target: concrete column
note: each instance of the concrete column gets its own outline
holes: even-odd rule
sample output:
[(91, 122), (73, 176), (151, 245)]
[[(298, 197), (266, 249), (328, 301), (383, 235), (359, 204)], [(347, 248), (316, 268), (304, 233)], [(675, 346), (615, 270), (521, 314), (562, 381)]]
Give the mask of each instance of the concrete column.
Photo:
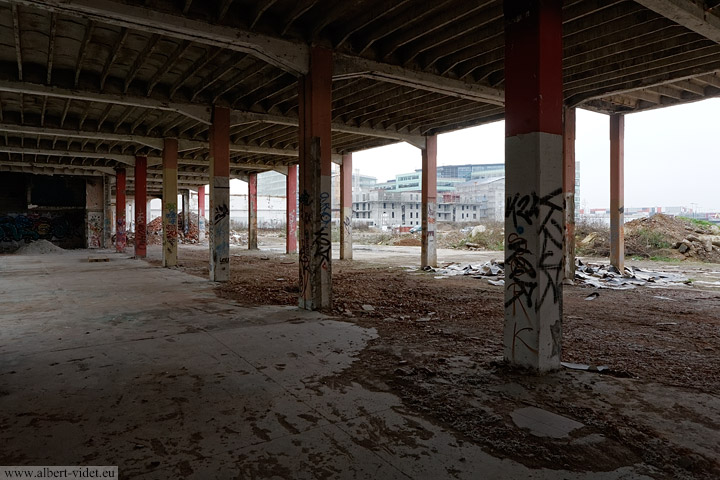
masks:
[(181, 191), (182, 207), (183, 233), (186, 237), (189, 235), (190, 227), (190, 193), (189, 189), (185, 189)]
[(126, 246), (126, 172), (125, 168), (116, 168), (116, 240), (115, 244), (117, 252), (124, 253)]
[(147, 158), (143, 156), (137, 156), (135, 160), (135, 241), (135, 256), (139, 258), (145, 258), (147, 254), (147, 162)]
[(342, 156), (342, 163), (340, 167), (340, 215), (341, 219), (340, 232), (340, 259), (353, 259), (352, 244), (352, 154), (347, 154)]
[(562, 179), (563, 160), (562, 83), (562, 0), (504, 0), (505, 31), (506, 159), (505, 258), (505, 304), (504, 357), (511, 364), (530, 368), (540, 372), (560, 368), (562, 322), (562, 296), (564, 221)]
[(624, 148), (624, 115), (620, 114), (610, 115), (610, 263), (624, 274)]
[(111, 189), (111, 175), (103, 175), (104, 183), (104, 200), (103, 229), (103, 242), (102, 244), (103, 248), (111, 248), (112, 242), (112, 212)]
[(230, 112), (229, 108), (213, 107), (213, 123), (211, 127), (210, 170), (210, 281), (225, 282), (229, 280), (229, 255), (230, 198), (229, 175), (230, 171), (229, 162), (229, 134)]
[(564, 115), (563, 138), (563, 191), (565, 210), (565, 233), (564, 256), (564, 278), (572, 282), (575, 277), (575, 181), (576, 168), (575, 164), (576, 112), (575, 108), (564, 108)]
[(248, 176), (248, 247), (250, 250), (254, 250), (258, 249), (258, 238), (257, 215), (257, 173), (250, 173)]
[(422, 229), (421, 236), (421, 267), (437, 267), (436, 238), (435, 239), (436, 227), (437, 187), (437, 136), (429, 136), (425, 138), (426, 145), (422, 151), (422, 202), (421, 209), (422, 213), (421, 224)]
[(332, 257), (331, 238), (331, 108), (332, 73), (332, 51), (319, 47), (312, 47), (310, 55), (310, 66), (309, 73), (299, 79), (299, 205), (300, 209), (299, 220), (300, 237), (299, 250), (300, 284), (299, 307), (309, 310), (330, 309), (332, 305), (331, 261)]
[(297, 253), (297, 228), (298, 220), (297, 209), (298, 201), (297, 188), (298, 184), (297, 171), (298, 169), (296, 165), (289, 166), (286, 181), (286, 254)]
[(162, 210), (163, 236), (163, 266), (168, 267), (172, 267), (177, 266), (178, 252), (178, 220), (177, 197), (178, 196), (177, 175), (178, 139), (164, 139), (164, 145), (162, 157), (163, 165), (163, 187)]
[(205, 186), (203, 185), (198, 187), (198, 242), (202, 241), (205, 237), (206, 224), (205, 221)]

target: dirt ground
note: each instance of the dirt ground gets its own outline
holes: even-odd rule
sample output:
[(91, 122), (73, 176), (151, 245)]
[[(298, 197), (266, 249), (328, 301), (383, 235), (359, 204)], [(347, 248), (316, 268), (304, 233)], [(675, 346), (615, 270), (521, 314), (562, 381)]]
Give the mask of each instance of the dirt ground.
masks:
[[(700, 453), (663, 439), (664, 434), (630, 416), (624, 408), (640, 400), (628, 392), (610, 401), (593, 379), (579, 386), (573, 371), (548, 376), (534, 376), (508, 369), (502, 361), (503, 288), (472, 277), (436, 278), (430, 273), (377, 262), (333, 261), (334, 306), (332, 314), (377, 330), (380, 336), (365, 349), (350, 369), (328, 382), (359, 383), (367, 387), (395, 393), (410, 408), (459, 433), (469, 441), (477, 442), (493, 454), (513, 458), (533, 467), (608, 470), (641, 461), (658, 468), (666, 478), (720, 478), (720, 452)], [(640, 288), (626, 291), (602, 290), (592, 301), (585, 298), (595, 289), (579, 286), (564, 287), (563, 361), (610, 367), (610, 374), (628, 385), (658, 385), (681, 397), (684, 392), (715, 397), (720, 388), (720, 292), (683, 286), (660, 289)], [(298, 258), (270, 251), (232, 250), (230, 282), (216, 287), (217, 295), (245, 305), (296, 305), (298, 292)], [(576, 444), (533, 436), (511, 428), (503, 420), (512, 410), (528, 405), (568, 413), (603, 434), (604, 442)], [(181, 252), (181, 268), (189, 273), (207, 277), (208, 252), (197, 248)], [(690, 410), (679, 401), (657, 415), (682, 421)], [(717, 435), (720, 419), (704, 418), (699, 420)], [(720, 270), (720, 266), (708, 266), (707, 271)]]

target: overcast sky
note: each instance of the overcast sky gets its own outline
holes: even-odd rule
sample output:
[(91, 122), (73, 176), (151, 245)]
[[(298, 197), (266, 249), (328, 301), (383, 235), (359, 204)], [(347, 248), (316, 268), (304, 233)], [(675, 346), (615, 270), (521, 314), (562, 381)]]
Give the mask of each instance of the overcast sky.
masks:
[[(699, 211), (720, 212), (720, 99), (712, 99), (686, 105), (627, 115), (625, 125), (625, 207), (684, 206), (692, 208), (691, 204), (698, 204)], [(609, 206), (609, 116), (579, 110), (577, 116), (576, 160), (580, 162), (581, 180), (581, 208), (601, 208)], [(504, 163), (504, 121), (491, 124), (441, 135), (438, 140), (438, 164)], [(353, 153), (353, 167), (382, 181), (394, 178), (396, 174), (410, 172), (421, 167), (420, 150), (407, 144), (399, 144)]]

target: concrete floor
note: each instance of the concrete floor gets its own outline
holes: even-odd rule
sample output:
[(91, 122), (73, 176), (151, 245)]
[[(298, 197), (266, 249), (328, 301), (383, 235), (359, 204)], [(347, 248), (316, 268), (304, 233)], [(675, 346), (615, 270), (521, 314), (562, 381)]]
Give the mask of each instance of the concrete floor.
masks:
[(495, 458), (443, 428), (407, 412), (397, 397), (356, 386), (344, 387), (324, 379), (342, 371), (376, 332), (314, 313), (286, 307), (243, 308), (215, 297), (210, 282), (172, 269), (154, 267), (125, 255), (106, 253), (110, 262), (88, 262), (100, 252), (75, 251), (57, 255), (0, 257), (0, 465), (118, 465), (121, 478), (200, 478), (351, 478), (616, 479), (643, 478), (633, 466), (602, 473), (582, 473), (557, 470), (532, 470), (512, 460)]

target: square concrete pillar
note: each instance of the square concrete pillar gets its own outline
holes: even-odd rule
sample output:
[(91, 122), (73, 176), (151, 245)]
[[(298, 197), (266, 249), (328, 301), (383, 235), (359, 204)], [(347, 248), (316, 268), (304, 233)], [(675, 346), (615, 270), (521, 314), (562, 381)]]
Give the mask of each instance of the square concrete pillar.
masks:
[(340, 167), (340, 216), (341, 220), (340, 231), (340, 259), (347, 259), (349, 260), (353, 258), (352, 247), (352, 168), (352, 154), (346, 154), (342, 156), (342, 163)]
[(611, 264), (617, 268), (621, 274), (624, 274), (624, 159), (624, 115), (620, 114), (610, 115), (610, 260)]
[(425, 138), (425, 148), (422, 149), (422, 183), (421, 188), (422, 192), (421, 219), (421, 267), (437, 267), (436, 234), (437, 185), (437, 136), (429, 136)]
[(198, 242), (202, 241), (205, 237), (206, 226), (205, 213), (205, 186), (203, 185), (198, 187)]
[(248, 249), (253, 250), (258, 249), (257, 202), (257, 173), (250, 173), (248, 176)]
[(504, 0), (505, 31), (506, 138), (505, 303), (504, 356), (509, 363), (543, 372), (560, 368), (561, 343), (564, 222), (562, 176), (563, 165), (562, 24), (562, 0)]
[(288, 169), (286, 181), (286, 254), (297, 253), (298, 200), (298, 194), (297, 190), (298, 182), (298, 169), (297, 165), (290, 165)]
[(145, 258), (147, 254), (147, 162), (147, 158), (143, 156), (137, 156), (135, 160), (135, 222), (135, 256), (139, 258)]
[(230, 195), (229, 176), (230, 172), (229, 159), (229, 140), (230, 109), (215, 106), (213, 110), (213, 123), (211, 127), (210, 144), (210, 218), (209, 222), (210, 232), (210, 281), (225, 282), (229, 280), (229, 259)]
[(126, 234), (126, 172), (125, 168), (116, 168), (116, 241), (115, 243), (116, 251), (123, 254), (125, 251), (127, 241)]
[(300, 234), (299, 241), (300, 286), (299, 307), (310, 310), (332, 308), (332, 269), (331, 222), (332, 218), (331, 165), (331, 123), (332, 51), (319, 47), (312, 47), (311, 51), (309, 73), (299, 79), (299, 206), (300, 210), (299, 223)]
[(190, 231), (190, 189), (184, 189), (181, 191), (182, 209), (183, 233), (187, 238)]
[(575, 277), (575, 188), (576, 163), (575, 152), (576, 128), (576, 112), (575, 108), (564, 108), (563, 131), (563, 191), (565, 210), (565, 233), (564, 256), (564, 278), (572, 282)]
[(172, 267), (177, 266), (178, 252), (178, 213), (177, 202), (178, 190), (177, 167), (178, 145), (177, 139), (168, 139), (164, 139), (164, 146), (162, 155), (163, 167), (163, 187), (162, 210), (163, 236), (163, 249), (162, 262), (164, 267)]
[(111, 195), (112, 179), (110, 175), (103, 175), (104, 200), (103, 227), (103, 242), (102, 244), (103, 248), (111, 248), (112, 244), (112, 204)]

